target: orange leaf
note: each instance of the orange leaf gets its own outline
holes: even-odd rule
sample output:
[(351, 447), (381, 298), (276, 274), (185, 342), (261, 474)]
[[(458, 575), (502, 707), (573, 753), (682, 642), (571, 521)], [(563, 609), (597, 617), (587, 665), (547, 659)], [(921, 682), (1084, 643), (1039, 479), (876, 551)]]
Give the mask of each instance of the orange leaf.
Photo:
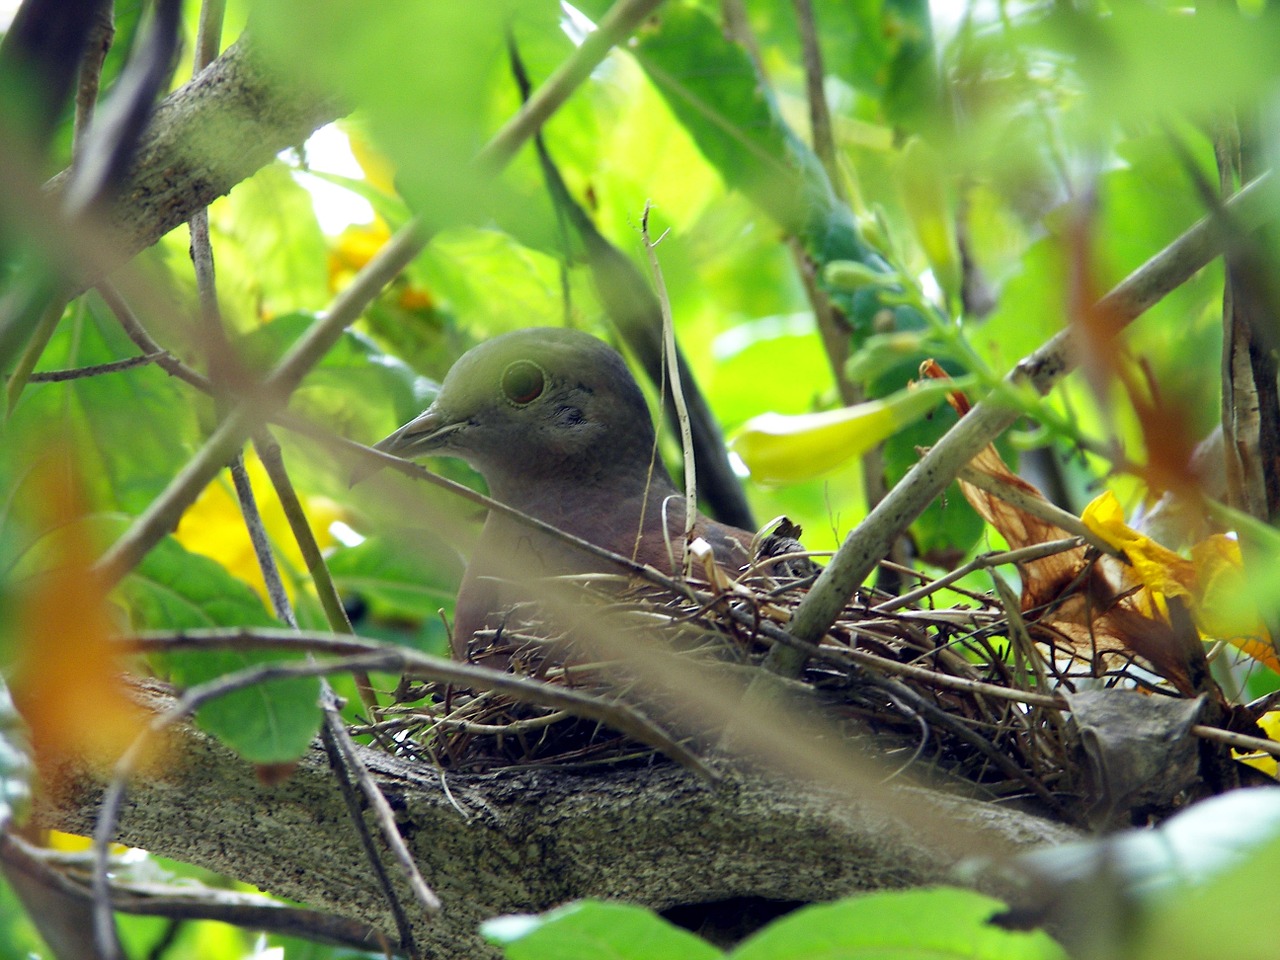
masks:
[(87, 512), (72, 459), (54, 454), (37, 466), (27, 487), (36, 524), (46, 532), (46, 568), (16, 584), (14, 620), (17, 657), (10, 685), (15, 703), (28, 725), (37, 759), (46, 777), (68, 758), (77, 757), (112, 763), (143, 729), (147, 719), (143, 710), (127, 696), (121, 680), (122, 664), (111, 637), (117, 632), (109, 613), (106, 588), (91, 568), (97, 552), (81, 520)]

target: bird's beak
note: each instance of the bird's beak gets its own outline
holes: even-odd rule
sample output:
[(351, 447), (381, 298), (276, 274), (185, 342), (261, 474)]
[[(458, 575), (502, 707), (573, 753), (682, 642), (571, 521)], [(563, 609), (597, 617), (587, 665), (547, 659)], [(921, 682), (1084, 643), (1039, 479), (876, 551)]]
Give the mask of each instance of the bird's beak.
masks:
[[(435, 452), (443, 443), (447, 436), (465, 426), (465, 421), (451, 421), (433, 406), (373, 446), (375, 450), (406, 459)], [(354, 472), (351, 482), (352, 486), (366, 478), (378, 469), (377, 465), (366, 463)]]
[(375, 445), (375, 449), (390, 454), (407, 458), (432, 451), (450, 433), (462, 426), (461, 422), (449, 423), (433, 405), (420, 415), (407, 423)]

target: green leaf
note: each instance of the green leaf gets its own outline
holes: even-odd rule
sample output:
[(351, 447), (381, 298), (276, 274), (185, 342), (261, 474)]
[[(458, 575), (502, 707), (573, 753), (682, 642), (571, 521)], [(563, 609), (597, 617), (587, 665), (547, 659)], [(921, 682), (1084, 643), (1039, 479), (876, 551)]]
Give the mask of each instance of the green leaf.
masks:
[[(18, 463), (27, 462), (50, 442), (49, 424), (58, 423), (57, 439), (76, 448), (76, 463), (90, 499), (98, 509), (117, 509), (136, 514), (160, 494), (185, 462), (188, 444), (198, 436), (193, 400), (197, 394), (152, 364), (110, 374), (64, 382), (28, 384), (8, 421), (0, 426), (0, 441)], [(123, 334), (118, 323), (95, 294), (72, 302), (36, 368), (37, 372), (96, 365), (138, 355), (138, 349)]]
[(209, 210), (211, 243), (216, 254), (219, 304), (225, 322), (231, 330), (250, 331), (265, 321), (293, 311), (322, 309), (331, 297), (327, 272), (328, 250), (316, 218), (311, 196), (295, 179), (290, 169), (283, 162), (275, 162), (258, 171), (254, 176), (238, 185), (230, 195), (215, 202)]
[[(725, 38), (720, 26), (700, 10), (686, 3), (665, 5), (655, 26), (641, 32), (633, 48), (635, 55), (702, 152), (730, 186), (740, 190), (790, 234), (800, 239), (819, 271), (832, 261), (853, 261), (874, 272), (892, 273), (884, 258), (864, 242), (851, 211), (837, 199), (820, 161), (789, 127), (746, 53)], [(885, 331), (886, 310), (896, 329), (922, 329), (928, 323), (914, 307), (891, 302), (895, 289), (868, 284), (851, 294), (830, 290), (849, 321), (855, 349), (872, 333)]]
[[(170, 537), (165, 539), (144, 560), (119, 588), (129, 608), (135, 629), (178, 630), (219, 626), (280, 627), (267, 612), (255, 592), (211, 559), (190, 553)], [(319, 727), (319, 680), (312, 678), (273, 681), (235, 692), (207, 703), (195, 716), (199, 725), (248, 760), (260, 764), (289, 762), (304, 753)], [(174, 654), (161, 658), (170, 679), (181, 687), (191, 687), (244, 668), (292, 658), (276, 654), (222, 650)]]
[(720, 27), (700, 9), (687, 3), (665, 5), (655, 25), (640, 32), (632, 49), (642, 66), (706, 158), (732, 188), (739, 189), (789, 233), (801, 238), (821, 265), (835, 258), (872, 263), (875, 255), (860, 240), (850, 211), (837, 201), (818, 158), (784, 122), (771, 93), (762, 82), (745, 50), (726, 40)]
[(482, 933), (490, 940), (501, 945), (508, 960), (660, 960), (715, 960), (724, 954), (706, 942), (643, 908), (625, 904), (587, 900), (571, 904), (540, 916), (503, 917), (488, 921), (482, 927)]
[(1193, 870), (1202, 874), (1199, 886), (1166, 889), (1144, 930), (1143, 944), (1133, 955), (1144, 960), (1171, 957), (1217, 960), (1225, 955), (1234, 960), (1271, 960), (1280, 941), (1280, 914), (1266, 909), (1248, 909), (1260, 895), (1275, 888), (1275, 865), (1280, 857), (1280, 794), (1272, 788), (1256, 788), (1211, 799), (1172, 819), (1163, 830), (1180, 855), (1167, 872), (1185, 876)]
[(1007, 908), (1001, 902), (968, 890), (941, 887), (929, 889), (878, 893), (804, 908), (774, 922), (730, 953), (730, 960), (888, 960), (892, 958), (928, 960), (1066, 960), (1066, 953), (1044, 932), (1009, 931), (992, 925), (990, 919)]

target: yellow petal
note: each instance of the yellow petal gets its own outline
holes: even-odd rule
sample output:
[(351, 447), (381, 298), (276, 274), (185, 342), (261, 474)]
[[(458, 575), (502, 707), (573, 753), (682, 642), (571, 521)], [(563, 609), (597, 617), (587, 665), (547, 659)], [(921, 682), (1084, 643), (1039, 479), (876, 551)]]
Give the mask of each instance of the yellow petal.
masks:
[(1280, 661), (1272, 638), (1259, 613), (1245, 574), (1243, 559), (1238, 541), (1217, 533), (1192, 547), (1192, 559), (1197, 575), (1195, 611), (1197, 626), (1207, 636), (1228, 641), (1249, 656), (1280, 674)]
[[(1242, 756), (1238, 751), (1234, 754), (1244, 762), (1262, 771), (1273, 778), (1277, 777), (1277, 758), (1271, 754), (1260, 753)], [(1258, 723), (1268, 737), (1274, 740), (1280, 740), (1280, 711), (1272, 711), (1265, 714), (1259, 719)]]
[(1114, 494), (1108, 491), (1089, 504), (1081, 518), (1090, 530), (1127, 555), (1137, 578), (1146, 589), (1149, 606), (1164, 611), (1164, 598), (1175, 595), (1186, 598), (1198, 630), (1205, 638), (1225, 640), (1276, 672), (1280, 672), (1280, 661), (1272, 639), (1248, 594), (1245, 573), (1238, 543), (1230, 537), (1213, 535), (1193, 547), (1190, 561), (1134, 530), (1124, 523), (1123, 512)]
[(1195, 571), (1193, 563), (1125, 524), (1122, 508), (1113, 492), (1107, 491), (1086, 506), (1081, 519), (1089, 529), (1110, 544), (1126, 554), (1138, 579), (1151, 591), (1167, 596), (1190, 596), (1195, 582)]
[(800, 415), (762, 414), (749, 420), (731, 440), (730, 447), (744, 461), (754, 478), (763, 483), (786, 483), (811, 479), (872, 448), (903, 427), (923, 417), (936, 406), (951, 384), (927, 383), (902, 391), (882, 400), (874, 400), (837, 410)]

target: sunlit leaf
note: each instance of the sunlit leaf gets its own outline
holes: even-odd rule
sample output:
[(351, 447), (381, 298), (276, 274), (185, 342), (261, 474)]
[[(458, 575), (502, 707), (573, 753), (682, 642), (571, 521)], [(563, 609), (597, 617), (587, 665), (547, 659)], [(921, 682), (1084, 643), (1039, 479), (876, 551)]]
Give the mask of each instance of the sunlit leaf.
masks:
[(565, 906), (544, 915), (503, 917), (488, 921), (481, 929), (487, 938), (501, 945), (508, 960), (584, 960), (607, 957), (617, 960), (651, 960), (660, 956), (665, 960), (713, 960), (724, 955), (705, 941), (640, 907), (621, 903), (583, 901)]
[(1065, 951), (1043, 931), (1011, 931), (992, 924), (992, 919), (1006, 909), (1003, 903), (967, 889), (939, 888), (875, 893), (836, 902), (805, 907), (780, 919), (746, 941), (730, 954), (731, 960), (841, 960), (852, 957), (883, 958), (894, 956), (991, 960), (1066, 960)]

